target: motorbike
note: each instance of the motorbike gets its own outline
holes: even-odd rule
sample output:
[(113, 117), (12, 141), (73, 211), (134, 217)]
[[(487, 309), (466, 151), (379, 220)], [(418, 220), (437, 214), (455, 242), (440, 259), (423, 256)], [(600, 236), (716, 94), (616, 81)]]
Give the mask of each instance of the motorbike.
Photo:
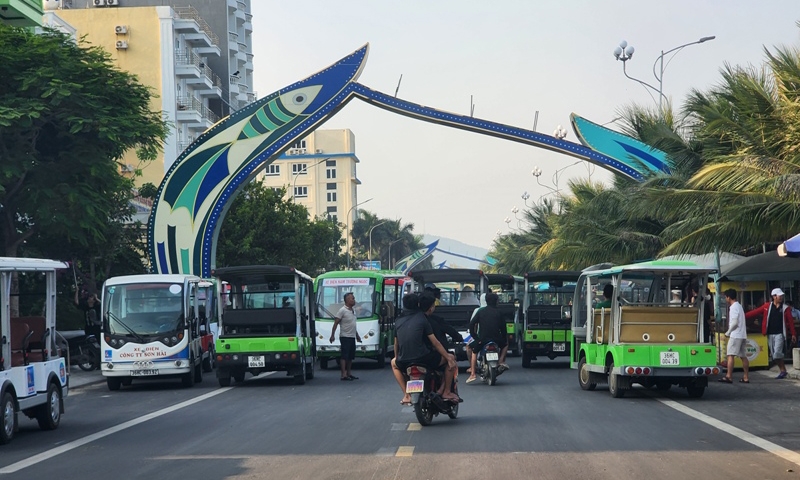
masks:
[[(411, 397), (416, 417), (421, 425), (426, 426), (431, 424), (433, 417), (441, 413), (448, 415), (452, 419), (457, 419), (459, 408), (459, 402), (447, 400), (437, 393), (444, 379), (441, 372), (428, 370), (426, 366), (416, 365), (410, 365), (406, 370), (407, 381), (406, 390)], [(450, 388), (453, 393), (458, 394), (456, 378)]]
[(101, 348), (97, 337), (93, 335), (86, 335), (81, 331), (71, 331), (67, 332), (59, 332), (59, 336), (66, 342), (69, 354), (70, 363), (78, 366), (81, 370), (90, 371), (100, 368), (101, 358)]
[(481, 349), (477, 357), (477, 362), (476, 367), (483, 382), (491, 386), (495, 385), (497, 377), (504, 371), (499, 368), (499, 359), (500, 349), (495, 342), (490, 341)]

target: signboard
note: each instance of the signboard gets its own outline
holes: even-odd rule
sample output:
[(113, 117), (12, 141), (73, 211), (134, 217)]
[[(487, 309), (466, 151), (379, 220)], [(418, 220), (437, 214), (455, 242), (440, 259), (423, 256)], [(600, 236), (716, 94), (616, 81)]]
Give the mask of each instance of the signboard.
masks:
[(358, 261), (359, 269), (364, 270), (380, 270), (381, 268), (381, 262), (379, 261), (360, 261), (359, 263)]
[(322, 284), (324, 286), (368, 286), (370, 282), (370, 278), (324, 278)]

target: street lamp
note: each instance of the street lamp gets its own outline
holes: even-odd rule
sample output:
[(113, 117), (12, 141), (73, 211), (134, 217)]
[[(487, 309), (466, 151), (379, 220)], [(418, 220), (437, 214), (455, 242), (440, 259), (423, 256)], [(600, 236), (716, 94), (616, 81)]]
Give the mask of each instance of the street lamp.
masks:
[[(651, 89), (659, 94), (658, 106), (661, 113), (662, 108), (662, 100), (666, 99), (663, 93), (663, 75), (666, 68), (671, 60), (679, 51), (688, 46), (703, 43), (715, 39), (715, 36), (705, 36), (696, 41), (687, 43), (673, 48), (666, 51), (662, 50), (660, 55), (656, 59), (653, 65), (653, 74), (658, 83), (658, 88), (648, 84), (627, 74), (626, 67), (626, 62), (632, 58), (635, 49), (624, 40), (619, 45), (613, 52), (616, 59), (623, 62), (623, 72), (626, 77), (641, 84), (642, 85)], [(664, 66), (664, 58), (667, 54), (675, 52), (667, 62)], [(656, 65), (659, 65), (659, 73), (656, 72)]]
[(385, 220), (371, 227), (368, 232), (369, 242), (368, 259), (370, 263), (370, 268), (372, 268), (371, 254), (372, 238), (371, 240), (372, 231), (379, 226), (380, 226), (388, 222), (388, 220)]
[(393, 269), (393, 262), (391, 252), (392, 247), (394, 244), (403, 240), (402, 238), (395, 240), (390, 243), (388, 251), (389, 269)]
[(568, 132), (560, 125), (558, 125), (553, 134), (554, 137), (560, 140), (562, 140), (566, 137)]
[(349, 271), (350, 267), (350, 230), (349, 232), (350, 214), (353, 209), (368, 202), (374, 198), (370, 198), (354, 205), (349, 209), (347, 213), (346, 234), (347, 251), (346, 260), (346, 267)]
[[(297, 179), (299, 175), (299, 174), (307, 172), (308, 168), (306, 165), (305, 167), (294, 174), (294, 178), (292, 184), (292, 202), (295, 203), (295, 189)], [(330, 157), (321, 160), (312, 165), (312, 168), (330, 159)]]

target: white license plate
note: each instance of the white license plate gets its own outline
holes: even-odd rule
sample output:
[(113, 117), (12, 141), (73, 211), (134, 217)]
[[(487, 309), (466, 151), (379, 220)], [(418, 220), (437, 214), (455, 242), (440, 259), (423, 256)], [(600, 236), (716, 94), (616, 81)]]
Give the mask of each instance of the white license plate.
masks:
[(424, 386), (424, 380), (411, 380), (407, 382), (406, 393), (410, 394), (423, 392)]
[(660, 364), (663, 366), (675, 366), (680, 365), (680, 358), (678, 352), (660, 352)]
[(248, 367), (265, 367), (265, 360), (264, 356), (249, 356), (248, 359)]
[(489, 361), (497, 361), (499, 357), (497, 352), (487, 352), (486, 355), (486, 360)]
[(556, 352), (565, 352), (566, 348), (566, 344), (564, 343), (554, 343), (553, 346), (553, 351)]
[(156, 369), (145, 369), (141, 370), (133, 370), (130, 372), (132, 377), (133, 376), (149, 376), (158, 375), (158, 370)]

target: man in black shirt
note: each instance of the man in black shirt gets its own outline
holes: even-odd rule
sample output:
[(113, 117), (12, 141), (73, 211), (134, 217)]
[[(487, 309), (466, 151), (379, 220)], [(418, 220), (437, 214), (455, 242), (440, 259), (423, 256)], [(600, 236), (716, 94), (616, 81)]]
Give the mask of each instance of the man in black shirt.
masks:
[[(419, 310), (410, 315), (406, 315), (396, 320), (395, 325), (395, 340), (394, 349), (396, 356), (393, 372), (404, 393), (403, 404), (410, 404), (411, 398), (405, 391), (405, 380), (402, 373), (411, 365), (416, 364), (422, 365), (432, 370), (444, 370), (444, 383), (440, 394), (444, 400), (458, 401), (458, 396), (451, 392), (451, 387), (457, 365), (454, 358), (446, 351), (434, 334), (430, 323), (425, 314), (433, 311), (435, 299), (431, 295), (424, 294), (419, 299)], [(407, 295), (403, 300), (405, 310)]]
[(466, 383), (472, 383), (477, 379), (476, 374), (477, 355), (486, 344), (490, 342), (496, 343), (501, 350), (499, 361), (499, 371), (502, 372), (509, 368), (505, 363), (506, 354), (508, 349), (506, 333), (506, 322), (501, 312), (496, 308), (498, 301), (498, 294), (491, 292), (485, 296), (487, 306), (479, 310), (471, 320), (469, 326), (470, 334), (474, 340), (472, 346), (472, 353), (470, 361), (471, 367), (471, 374)]

